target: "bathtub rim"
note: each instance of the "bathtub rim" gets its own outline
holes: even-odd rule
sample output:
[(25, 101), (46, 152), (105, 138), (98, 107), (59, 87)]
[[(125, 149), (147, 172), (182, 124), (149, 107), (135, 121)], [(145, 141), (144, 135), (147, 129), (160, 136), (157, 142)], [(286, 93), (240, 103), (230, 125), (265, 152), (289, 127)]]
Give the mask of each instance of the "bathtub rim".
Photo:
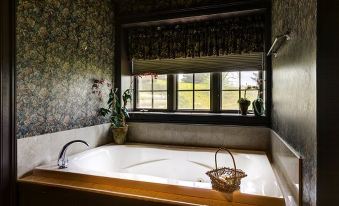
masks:
[[(231, 195), (208, 189), (200, 188), (196, 188), (174, 185), (170, 185), (132, 180), (107, 177), (76, 173), (55, 171), (51, 170), (35, 169), (31, 175), (20, 179), (21, 182), (31, 182), (25, 180), (31, 176), (38, 177), (38, 179), (51, 179), (60, 181), (59, 186), (78, 187), (85, 190), (96, 191), (97, 189), (82, 187), (87, 184), (94, 185), (113, 185), (119, 188), (126, 188), (134, 190), (140, 190), (152, 193), (154, 192), (174, 195), (185, 196), (200, 199), (207, 199), (213, 201), (217, 201), (228, 202), (261, 206), (284, 206), (285, 202), (284, 198), (247, 194), (236, 191)], [(113, 193), (115, 191), (107, 190), (108, 193)], [(153, 198), (151, 196), (147, 198)]]

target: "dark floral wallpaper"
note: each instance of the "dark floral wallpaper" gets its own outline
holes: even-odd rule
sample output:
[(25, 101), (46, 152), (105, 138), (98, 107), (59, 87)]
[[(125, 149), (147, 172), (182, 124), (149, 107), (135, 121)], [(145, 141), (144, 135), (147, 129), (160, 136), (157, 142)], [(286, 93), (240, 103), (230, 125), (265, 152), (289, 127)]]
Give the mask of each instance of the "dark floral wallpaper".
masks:
[(114, 22), (113, 3), (109, 0), (89, 0), (18, 0), (17, 7), (17, 105), (17, 137), (20, 138), (94, 125), (106, 122), (108, 120), (97, 116), (97, 109), (103, 104), (92, 92), (91, 88), (94, 79), (113, 79), (114, 39)]

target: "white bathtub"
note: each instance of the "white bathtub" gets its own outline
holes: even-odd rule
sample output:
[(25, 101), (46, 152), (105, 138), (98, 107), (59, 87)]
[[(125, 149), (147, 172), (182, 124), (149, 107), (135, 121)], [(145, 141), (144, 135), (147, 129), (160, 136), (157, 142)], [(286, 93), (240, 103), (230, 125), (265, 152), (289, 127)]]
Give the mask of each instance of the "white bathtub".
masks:
[[(203, 189), (201, 191), (212, 192), (211, 188), (210, 179), (205, 173), (215, 167), (214, 162), (214, 158), (215, 148), (199, 148), (135, 144), (133, 145), (106, 145), (77, 154), (69, 157), (68, 169), (57, 169), (56, 162), (44, 166), (38, 167), (37, 170), (49, 170), (84, 174), (136, 181), (153, 183), (161, 185), (167, 185), (178, 186), (178, 188), (184, 188), (187, 190), (178, 190), (178, 193), (183, 194), (183, 191), (192, 191), (188, 188), (195, 189)], [(248, 176), (242, 180), (239, 194), (243, 197), (247, 195), (265, 197), (283, 201), (283, 197), (280, 189), (265, 152), (238, 150), (231, 150), (234, 156), (238, 168), (243, 170)], [(232, 167), (230, 155), (220, 152), (218, 155), (218, 165)], [(211, 192), (209, 196), (214, 196)]]

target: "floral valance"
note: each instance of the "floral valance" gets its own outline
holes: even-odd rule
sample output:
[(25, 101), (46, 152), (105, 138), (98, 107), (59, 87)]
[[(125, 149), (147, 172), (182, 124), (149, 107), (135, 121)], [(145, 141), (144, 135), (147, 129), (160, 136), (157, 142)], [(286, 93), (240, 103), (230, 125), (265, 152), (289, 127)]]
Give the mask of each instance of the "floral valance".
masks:
[(167, 59), (193, 57), (210, 56), (218, 56), (231, 54), (235, 54), (259, 52), (263, 52), (264, 46), (264, 26), (265, 24), (264, 15), (260, 14), (251, 15), (214, 20), (194, 22), (190, 23), (171, 24), (158, 26), (137, 27), (128, 29), (129, 59), (142, 59), (146, 60), (161, 59)]

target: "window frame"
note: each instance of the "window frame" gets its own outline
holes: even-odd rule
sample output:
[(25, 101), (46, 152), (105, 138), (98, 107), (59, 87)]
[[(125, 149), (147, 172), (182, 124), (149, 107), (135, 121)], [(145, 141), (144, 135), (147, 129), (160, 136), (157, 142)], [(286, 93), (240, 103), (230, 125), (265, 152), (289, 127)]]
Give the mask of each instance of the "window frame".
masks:
[[(137, 107), (138, 103), (139, 91), (138, 87), (139, 83), (138, 80), (139, 82), (138, 76), (136, 76), (133, 78), (134, 82), (134, 89), (133, 96), (135, 97), (133, 100), (133, 110), (136, 111), (167, 111), (168, 109), (168, 101), (169, 103), (168, 94), (168, 75), (166, 75), (167, 81), (167, 90), (154, 90), (154, 78), (152, 75), (151, 82), (151, 90), (142, 90), (141, 92), (151, 92), (152, 94), (152, 108), (139, 108)], [(167, 94), (167, 107), (166, 109), (154, 108), (154, 92), (166, 92)]]
[[(212, 112), (213, 108), (211, 102), (212, 104), (211, 92), (212, 94), (212, 87), (211, 85), (213, 80), (212, 77), (212, 73), (208, 73), (210, 74), (210, 88), (208, 89), (195, 89), (195, 74), (200, 74), (198, 73), (189, 73), (193, 75), (192, 86), (192, 90), (179, 90), (179, 83), (178, 78), (179, 74), (176, 74), (175, 77), (176, 88), (175, 90), (176, 100), (176, 104), (175, 111), (180, 112), (185, 112), (204, 113), (208, 112), (206, 113)], [(210, 109), (195, 109), (195, 91), (209, 91), (210, 93)], [(179, 103), (179, 99), (178, 94), (179, 96), (179, 91), (183, 91), (192, 92), (193, 94), (193, 109), (179, 109), (178, 107)]]
[[(221, 85), (220, 94), (220, 104), (221, 102), (220, 108), (220, 112), (223, 113), (240, 113), (240, 108), (237, 110), (224, 110), (222, 107), (222, 93), (225, 91), (236, 91), (239, 93), (238, 98), (242, 97), (242, 92), (246, 90), (244, 89), (242, 89), (241, 82), (242, 79), (240, 78), (242, 77), (241, 73), (244, 72), (253, 72), (256, 70), (250, 71), (250, 70), (248, 71), (229, 71), (232, 72), (237, 72), (239, 76), (239, 85), (237, 90), (235, 89), (228, 89), (224, 90)], [(258, 84), (258, 89), (247, 89), (247, 91), (262, 91), (259, 93), (259, 97), (263, 99), (264, 88), (263, 85), (265, 81), (266, 81), (263, 77), (263, 73), (261, 70), (257, 70), (259, 79), (262, 79), (263, 83), (262, 81), (263, 84), (259, 85)], [(248, 110), (248, 114), (252, 114), (255, 112), (252, 110)], [(223, 72), (220, 73), (221, 77), (220, 83), (222, 86), (222, 74)]]
[[(140, 112), (163, 112), (170, 113), (168, 112), (183, 113), (206, 113), (211, 114), (209, 113), (232, 115), (239, 115), (241, 110), (222, 110), (222, 91), (238, 91), (240, 98), (242, 91), (246, 90), (241, 88), (241, 71), (236, 70), (228, 72), (239, 72), (239, 90), (222, 90), (222, 72), (218, 72), (210, 73), (210, 89), (208, 90), (200, 89), (196, 90), (194, 86), (195, 84), (195, 75), (193, 75), (193, 86), (192, 90), (178, 90), (178, 74), (167, 74), (167, 107), (166, 109), (141, 108), (137, 108), (138, 94), (138, 76), (133, 76), (134, 84), (134, 89), (133, 96), (135, 97), (133, 101), (133, 111)], [(178, 109), (178, 91), (191, 91), (193, 94), (193, 109), (194, 107), (194, 91), (210, 91), (210, 109), (208, 110), (199, 109), (195, 110), (187, 109)], [(261, 91), (260, 96), (262, 99), (265, 95), (264, 87), (262, 83), (258, 89), (251, 89), (248, 91)], [(141, 92), (152, 92), (152, 107), (154, 106), (153, 93), (154, 95), (153, 78), (152, 79), (152, 91), (145, 90)], [(262, 70), (257, 70), (259, 78), (263, 79), (263, 83), (265, 82)], [(253, 115), (253, 110), (249, 110), (249, 115)], [(162, 92), (166, 91), (166, 90), (156, 90)], [(262, 116), (268, 115), (267, 113)], [(197, 74), (196, 72), (191, 74)]]

